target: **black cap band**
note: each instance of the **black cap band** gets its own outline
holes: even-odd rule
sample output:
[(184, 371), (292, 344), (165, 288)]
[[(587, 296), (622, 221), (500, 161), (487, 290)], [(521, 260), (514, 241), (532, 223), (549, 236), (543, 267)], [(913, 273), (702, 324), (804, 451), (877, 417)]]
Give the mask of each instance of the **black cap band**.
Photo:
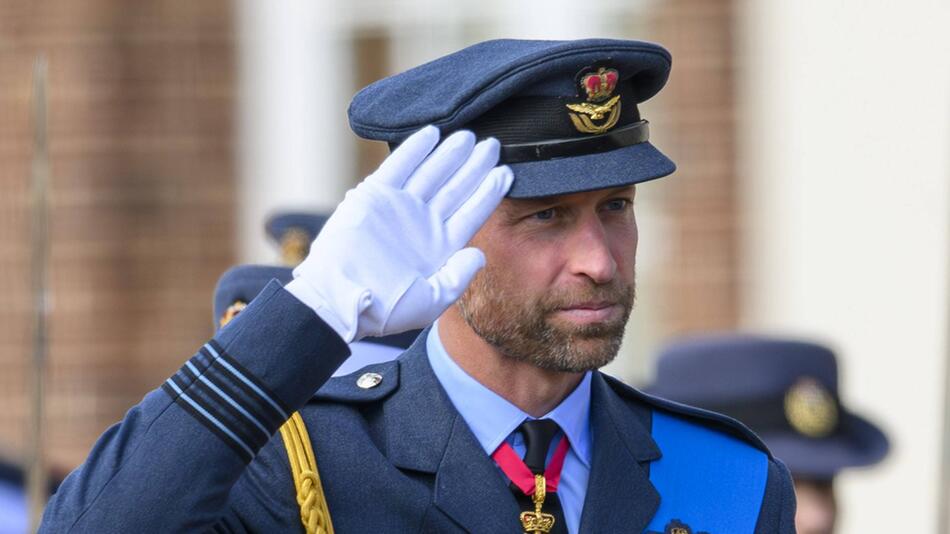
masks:
[(605, 152), (619, 148), (645, 142), (649, 139), (648, 121), (642, 120), (633, 124), (602, 134), (590, 137), (565, 139), (539, 142), (502, 145), (500, 156), (500, 163), (506, 164), (555, 159)]
[[(474, 133), (477, 139), (496, 138), (501, 144), (500, 163), (506, 164), (530, 162), (580, 156), (604, 152), (648, 141), (649, 135), (648, 122), (640, 117), (636, 97), (631, 83), (622, 83), (617, 87), (616, 96), (619, 100), (616, 109), (617, 115), (614, 126), (604, 133), (579, 132), (578, 127), (571, 117), (573, 111), (567, 106), (586, 102), (580, 97), (554, 97), (534, 96), (510, 98), (462, 127)], [(394, 150), (399, 143), (389, 142), (390, 150)]]

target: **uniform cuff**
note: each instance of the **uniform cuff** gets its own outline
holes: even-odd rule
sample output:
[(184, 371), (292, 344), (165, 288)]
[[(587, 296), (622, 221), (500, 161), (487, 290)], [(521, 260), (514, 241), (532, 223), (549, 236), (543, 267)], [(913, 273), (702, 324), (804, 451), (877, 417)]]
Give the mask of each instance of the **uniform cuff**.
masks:
[(176, 373), (162, 387), (177, 403), (225, 442), (248, 462), (289, 417), (313, 395), (349, 355), (349, 349), (340, 336), (308, 307), (282, 288), (279, 283), (272, 281), (247, 308), (225, 327)]

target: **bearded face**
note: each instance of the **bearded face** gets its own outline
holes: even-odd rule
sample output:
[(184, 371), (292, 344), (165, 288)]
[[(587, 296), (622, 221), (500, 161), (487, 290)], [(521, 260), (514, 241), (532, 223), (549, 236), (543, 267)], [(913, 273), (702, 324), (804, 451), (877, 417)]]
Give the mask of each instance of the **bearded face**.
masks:
[[(533, 295), (513, 282), (517, 277), (505, 276), (490, 265), (479, 273), (458, 303), (460, 314), (473, 331), (500, 351), (504, 356), (529, 363), (546, 370), (561, 372), (581, 372), (602, 367), (614, 359), (620, 348), (625, 327), (635, 300), (635, 284), (616, 278), (607, 283), (598, 285), (588, 279), (569, 288), (554, 288), (542, 294)], [(616, 311), (602, 321), (578, 323), (563, 319), (561, 312), (591, 301), (615, 307)]]

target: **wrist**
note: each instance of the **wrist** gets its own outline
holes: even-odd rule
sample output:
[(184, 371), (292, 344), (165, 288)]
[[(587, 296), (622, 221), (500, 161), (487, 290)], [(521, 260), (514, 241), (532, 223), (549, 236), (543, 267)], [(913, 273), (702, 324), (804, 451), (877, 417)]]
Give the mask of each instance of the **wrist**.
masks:
[(327, 304), (326, 299), (311, 285), (300, 276), (285, 285), (284, 289), (312, 310), (348, 344), (356, 339), (356, 324), (349, 324)]

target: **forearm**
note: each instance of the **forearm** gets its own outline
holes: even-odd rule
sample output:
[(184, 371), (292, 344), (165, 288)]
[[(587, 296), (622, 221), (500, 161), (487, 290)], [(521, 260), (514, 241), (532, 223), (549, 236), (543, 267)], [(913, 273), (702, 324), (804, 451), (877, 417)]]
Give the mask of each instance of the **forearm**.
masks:
[(68, 477), (47, 507), (41, 531), (69, 531), (124, 532), (155, 528), (165, 531), (189, 531), (204, 528), (219, 519), (231, 489), (248, 464), (290, 413), (302, 406), (348, 355), (345, 343), (309, 309), (273, 282), (256, 300), (164, 384), (130, 410), (123, 421), (104, 432), (83, 465)]

